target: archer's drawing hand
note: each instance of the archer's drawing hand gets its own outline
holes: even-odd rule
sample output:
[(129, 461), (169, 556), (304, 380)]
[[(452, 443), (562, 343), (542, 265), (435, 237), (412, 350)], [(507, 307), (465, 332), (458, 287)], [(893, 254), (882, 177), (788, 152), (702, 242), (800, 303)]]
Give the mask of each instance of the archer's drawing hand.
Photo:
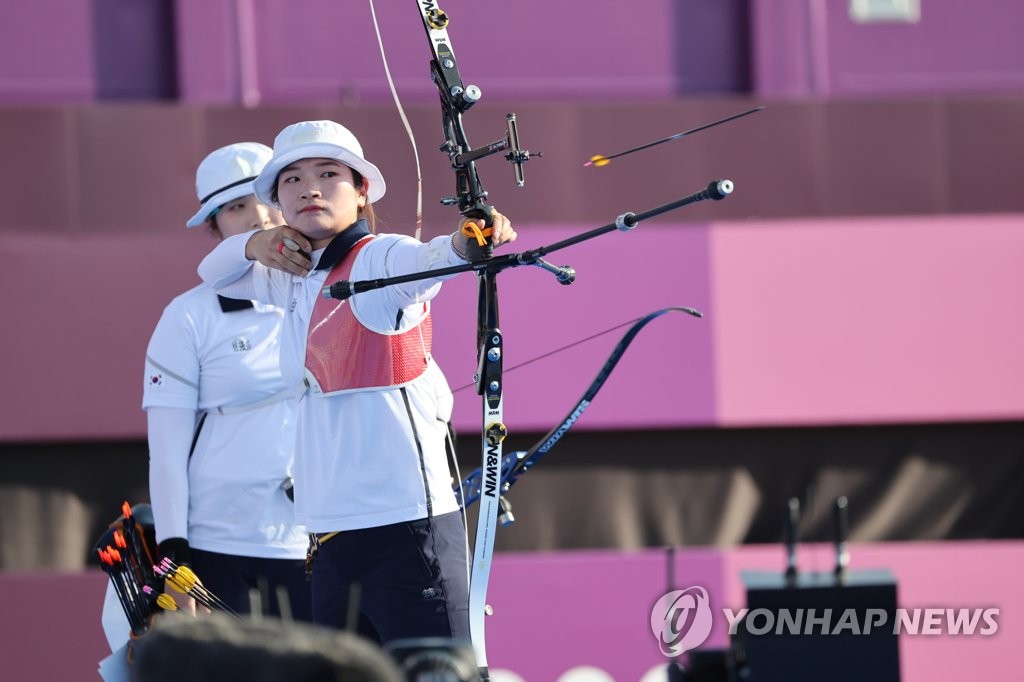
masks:
[(311, 268), (310, 254), (312, 246), (307, 238), (301, 233), (288, 226), (280, 226), (256, 232), (246, 243), (245, 256), (250, 260), (255, 260), (266, 266), (300, 276), (306, 276)]

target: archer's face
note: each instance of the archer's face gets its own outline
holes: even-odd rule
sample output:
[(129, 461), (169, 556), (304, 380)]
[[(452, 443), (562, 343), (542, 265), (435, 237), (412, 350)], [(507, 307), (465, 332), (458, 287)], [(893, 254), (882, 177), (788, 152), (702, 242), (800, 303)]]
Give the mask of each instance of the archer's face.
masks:
[(253, 195), (249, 195), (228, 202), (219, 207), (216, 214), (216, 224), (222, 238), (226, 238), (255, 229), (264, 229), (282, 224), (283, 220), (281, 213), (275, 208), (264, 205)]
[(355, 186), (352, 169), (338, 161), (324, 158), (301, 159), (284, 168), (277, 178), (278, 199), (287, 224), (307, 236), (313, 244), (314, 249), (322, 248), (335, 236), (357, 221), (360, 209), (366, 204), (366, 185)]

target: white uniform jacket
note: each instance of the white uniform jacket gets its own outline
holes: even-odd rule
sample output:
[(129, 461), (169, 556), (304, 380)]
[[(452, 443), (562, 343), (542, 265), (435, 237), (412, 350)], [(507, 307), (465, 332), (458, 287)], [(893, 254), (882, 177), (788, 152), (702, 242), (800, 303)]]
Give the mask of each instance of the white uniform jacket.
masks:
[(287, 384), (281, 377), (279, 358), (283, 310), (267, 305), (218, 297), (211, 287), (202, 284), (175, 298), (165, 309), (147, 348), (143, 408), (148, 411), (150, 458), (150, 490), (158, 542), (171, 537), (186, 538), (192, 547), (225, 554), (266, 558), (296, 559), (305, 557), (306, 530), (295, 522), (294, 506), (282, 484), (292, 476), (298, 383)]
[[(454, 400), (446, 380), (432, 359), (428, 359), (426, 372), (406, 385), (328, 395), (305, 394), (299, 403), (295, 474), (296, 518), (314, 533), (375, 527), (457, 511), (444, 445)], [(323, 249), (311, 253), (314, 269), (306, 276), (295, 276), (245, 259), (245, 246), (252, 232), (226, 239), (200, 263), (199, 276), (225, 296), (250, 298), (286, 308), (281, 353), (282, 374), (287, 382), (303, 382), (307, 338), (311, 316), (327, 275), (356, 242), (369, 234), (363, 221), (357, 221)], [(379, 235), (359, 251), (352, 265), (352, 281), (381, 278), (464, 263), (451, 247), (449, 236), (435, 238), (426, 244), (400, 235)], [(368, 329), (380, 333), (402, 332), (418, 325), (429, 308), (423, 305), (440, 291), (441, 278), (432, 278), (362, 293), (347, 300), (356, 319)]]

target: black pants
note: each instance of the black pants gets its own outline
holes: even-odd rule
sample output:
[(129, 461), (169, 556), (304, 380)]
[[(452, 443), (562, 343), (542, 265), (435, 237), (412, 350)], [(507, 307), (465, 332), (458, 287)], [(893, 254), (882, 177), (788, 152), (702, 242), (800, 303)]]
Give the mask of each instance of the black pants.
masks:
[(360, 622), (358, 630), (364, 635), (377, 638), (381, 644), (403, 638), (443, 637), (469, 643), (468, 586), (464, 527), (460, 511), (443, 515), (379, 527), (341, 532), (320, 546), (313, 564), (313, 619), (315, 623), (336, 628), (345, 628), (352, 583), (358, 584)]
[(292, 618), (299, 621), (312, 621), (311, 585), (306, 579), (304, 560), (270, 559), (222, 554), (191, 548), (192, 568), (205, 587), (219, 597), (238, 613), (250, 613), (250, 590), (264, 588), (266, 592), (261, 594), (264, 615), (281, 616), (277, 598), (277, 587), (282, 586), (287, 590)]

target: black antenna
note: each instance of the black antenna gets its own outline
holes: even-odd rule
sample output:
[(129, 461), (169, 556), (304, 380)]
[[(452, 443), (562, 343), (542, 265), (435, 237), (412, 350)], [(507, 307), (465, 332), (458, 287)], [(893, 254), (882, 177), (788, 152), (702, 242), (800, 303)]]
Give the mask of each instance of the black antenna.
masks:
[(785, 575), (788, 582), (795, 582), (798, 571), (796, 547), (800, 515), (800, 502), (798, 497), (791, 497), (788, 502), (785, 519), (785, 531), (786, 565)]
[(836, 561), (835, 572), (836, 577), (840, 579), (844, 577), (850, 558), (847, 542), (848, 524), (848, 501), (846, 496), (840, 496), (835, 500), (834, 507)]
[[(667, 667), (667, 682), (685, 682), (685, 669), (678, 663), (678, 655), (672, 658)], [(667, 592), (675, 591), (675, 546), (670, 546), (667, 550)]]

